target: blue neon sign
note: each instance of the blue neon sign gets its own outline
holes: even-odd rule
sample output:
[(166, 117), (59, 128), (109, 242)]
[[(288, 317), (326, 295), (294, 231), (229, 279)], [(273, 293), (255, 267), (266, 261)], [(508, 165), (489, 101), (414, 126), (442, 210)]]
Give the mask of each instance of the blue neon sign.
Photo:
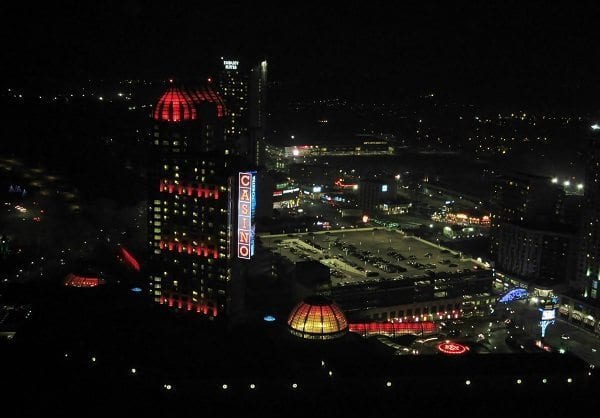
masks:
[(501, 303), (506, 303), (518, 300), (527, 298), (529, 294), (527, 290), (523, 288), (514, 288), (516, 289), (512, 289), (506, 293), (500, 298), (498, 302)]

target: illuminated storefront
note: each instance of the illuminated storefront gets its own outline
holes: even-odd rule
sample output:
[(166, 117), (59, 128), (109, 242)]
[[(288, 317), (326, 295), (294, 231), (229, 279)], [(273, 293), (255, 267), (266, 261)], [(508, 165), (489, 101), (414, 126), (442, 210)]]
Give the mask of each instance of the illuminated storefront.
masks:
[(300, 187), (289, 184), (283, 185), (276, 185), (276, 189), (273, 191), (273, 209), (290, 208), (297, 208), (300, 204)]

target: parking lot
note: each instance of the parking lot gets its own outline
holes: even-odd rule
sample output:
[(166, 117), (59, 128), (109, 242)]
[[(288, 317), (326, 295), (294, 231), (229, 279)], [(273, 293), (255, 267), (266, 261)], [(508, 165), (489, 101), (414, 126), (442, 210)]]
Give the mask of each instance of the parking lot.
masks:
[(260, 235), (263, 245), (295, 262), (303, 260), (317, 260), (331, 268), (332, 285), (344, 285), (353, 283), (386, 280), (401, 280), (405, 278), (431, 277), (438, 273), (455, 273), (461, 271), (466, 272), (480, 268), (470, 260), (462, 259), (460, 254), (412, 236), (407, 236), (400, 232), (377, 228), (354, 230), (334, 230), (325, 232), (279, 235)]

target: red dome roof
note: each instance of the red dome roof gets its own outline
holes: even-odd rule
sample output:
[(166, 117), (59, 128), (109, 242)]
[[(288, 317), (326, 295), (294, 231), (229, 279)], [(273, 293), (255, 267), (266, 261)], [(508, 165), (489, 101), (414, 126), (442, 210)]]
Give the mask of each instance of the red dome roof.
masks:
[(172, 122), (177, 122), (197, 119), (197, 109), (196, 111), (194, 100), (189, 93), (176, 87), (170, 87), (160, 98), (154, 110), (154, 119)]
[(347, 321), (341, 309), (333, 302), (321, 296), (312, 296), (299, 303), (292, 311), (288, 320), (288, 324), (292, 333), (303, 338), (314, 339), (330, 339), (338, 337), (342, 335), (347, 331), (348, 327)]
[(216, 103), (217, 115), (220, 118), (226, 114), (226, 110), (223, 101), (220, 96), (209, 87), (204, 88), (197, 90), (189, 91), (176, 87), (171, 86), (160, 98), (154, 110), (153, 116), (155, 120), (159, 120), (171, 122), (178, 122), (198, 119), (198, 114), (196, 105), (203, 102)]

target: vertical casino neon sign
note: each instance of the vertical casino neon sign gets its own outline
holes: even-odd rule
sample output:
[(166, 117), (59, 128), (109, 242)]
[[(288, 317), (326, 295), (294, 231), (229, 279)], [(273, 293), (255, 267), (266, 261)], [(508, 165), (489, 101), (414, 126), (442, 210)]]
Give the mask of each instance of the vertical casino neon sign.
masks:
[(238, 182), (238, 239), (237, 248), (238, 258), (249, 259), (254, 255), (254, 237), (255, 227), (254, 223), (256, 200), (256, 181), (255, 172), (240, 172)]

